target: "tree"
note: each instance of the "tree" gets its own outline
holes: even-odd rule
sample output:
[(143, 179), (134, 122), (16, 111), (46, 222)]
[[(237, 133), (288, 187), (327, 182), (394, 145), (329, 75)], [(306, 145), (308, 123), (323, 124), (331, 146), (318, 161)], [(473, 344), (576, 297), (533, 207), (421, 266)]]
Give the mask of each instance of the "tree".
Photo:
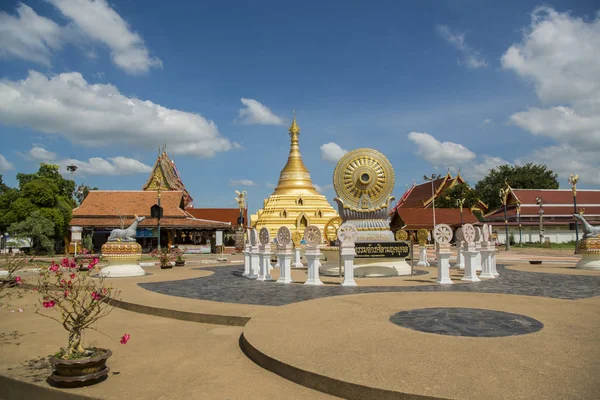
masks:
[(81, 205), (91, 190), (99, 190), (97, 189), (99, 188), (95, 187), (92, 188), (86, 185), (80, 185), (77, 189), (76, 193), (75, 194), (75, 198), (77, 199), (78, 205)]
[(55, 229), (54, 222), (44, 216), (40, 210), (35, 210), (24, 221), (13, 223), (8, 229), (9, 233), (18, 237), (24, 238), (26, 237), (31, 239), (31, 249), (35, 254), (39, 253), (54, 254), (54, 242), (53, 238), (55, 233)]
[(464, 183), (458, 183), (444, 190), (436, 200), (436, 207), (443, 208), (459, 208), (458, 199), (465, 199), (463, 206), (465, 208), (471, 208), (478, 205), (479, 199), (476, 192), (470, 188), (468, 184)]
[(3, 194), (10, 189), (5, 183), (4, 185), (3, 178), (3, 177), (1, 173), (0, 176), (0, 195)]
[(558, 189), (559, 185), (556, 174), (545, 165), (541, 165), (529, 163), (522, 166), (516, 165), (504, 165), (494, 168), (489, 171), (488, 175), (478, 182), (475, 188), (480, 199), (488, 205), (490, 211), (498, 208), (502, 205), (499, 193), (500, 189), (505, 186), (506, 182), (514, 189)]

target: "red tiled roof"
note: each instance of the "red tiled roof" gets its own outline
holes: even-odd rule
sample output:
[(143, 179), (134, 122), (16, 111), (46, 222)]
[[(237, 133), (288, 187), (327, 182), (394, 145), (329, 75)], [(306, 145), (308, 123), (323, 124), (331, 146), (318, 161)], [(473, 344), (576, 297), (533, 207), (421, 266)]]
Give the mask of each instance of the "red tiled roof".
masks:
[[(239, 208), (186, 208), (186, 211), (196, 218), (209, 220), (226, 222), (231, 223), (232, 226), (237, 226), (240, 213)], [(246, 226), (248, 223), (248, 213), (246, 208), (243, 213)]]
[[(538, 197), (542, 198), (544, 204), (573, 204), (573, 195), (571, 189), (512, 189), (512, 192), (516, 198), (520, 201), (522, 205), (527, 204), (537, 205), (536, 202), (536, 198)], [(578, 205), (591, 204), (600, 206), (600, 190), (581, 190), (577, 190), (577, 201)], [(509, 199), (509, 203), (511, 200), (516, 201), (516, 199)]]
[[(424, 228), (427, 229), (433, 229), (433, 210), (430, 208), (408, 208), (402, 207), (397, 209), (391, 220), (392, 229), (406, 229), (411, 230)], [(451, 226), (460, 226), (461, 217), (460, 216), (460, 209), (440, 208), (435, 209), (436, 224), (447, 224)], [(468, 209), (463, 209), (463, 223), (477, 224), (479, 221), (475, 215)]]
[[(199, 229), (229, 229), (231, 225), (218, 221), (210, 221), (191, 218), (161, 218), (161, 228), (185, 228), (190, 229), (194, 228)], [(92, 228), (92, 227), (101, 228), (118, 228), (121, 226), (121, 222), (119, 218), (110, 218), (97, 217), (95, 218), (77, 217), (72, 219), (70, 225), (73, 226), (78, 226)], [(148, 217), (138, 224), (139, 227), (157, 227), (157, 220), (149, 217)], [(133, 218), (125, 218), (123, 226), (127, 227), (133, 223)]]

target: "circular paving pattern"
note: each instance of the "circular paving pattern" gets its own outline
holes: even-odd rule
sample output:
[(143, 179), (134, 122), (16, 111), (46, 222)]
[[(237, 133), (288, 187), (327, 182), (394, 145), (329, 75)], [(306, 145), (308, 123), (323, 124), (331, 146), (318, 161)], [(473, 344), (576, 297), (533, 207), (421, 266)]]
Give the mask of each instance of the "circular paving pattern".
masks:
[(492, 310), (469, 308), (424, 308), (398, 312), (390, 317), (390, 321), (395, 324), (413, 330), (430, 333), (453, 336), (484, 337), (499, 337), (521, 335), (537, 332), (545, 326), (539, 321), (523, 315)]

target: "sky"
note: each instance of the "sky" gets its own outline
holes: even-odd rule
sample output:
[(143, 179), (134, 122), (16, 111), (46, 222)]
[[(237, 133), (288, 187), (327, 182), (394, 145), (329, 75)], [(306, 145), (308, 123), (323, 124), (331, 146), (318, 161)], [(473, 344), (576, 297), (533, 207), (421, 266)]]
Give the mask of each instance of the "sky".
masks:
[(234, 190), (247, 190), (250, 212), (255, 212), (272, 192), (289, 153), (289, 129), (294, 109), (301, 130), (300, 149), (315, 186), (331, 201), (335, 195), (331, 181), (335, 164), (346, 151), (363, 147), (379, 149), (392, 163), (396, 177), (394, 194), (398, 199), (413, 181), (422, 182), (424, 175), (459, 170), (472, 186), (495, 166), (506, 164), (542, 163), (558, 174), (561, 188), (568, 188), (568, 174), (579, 174), (579, 188), (600, 189), (600, 8), (594, 1), (515, 1), (489, 2), (461, 0), (405, 2), (391, 1), (322, 1), (234, 1), (34, 0), (0, 2), (0, 173), (7, 184), (16, 186), (16, 172), (35, 172), (40, 162), (56, 163), (67, 177), (66, 165), (77, 165), (74, 181), (103, 189), (140, 189), (147, 180), (160, 146), (165, 143), (197, 207), (236, 207)]

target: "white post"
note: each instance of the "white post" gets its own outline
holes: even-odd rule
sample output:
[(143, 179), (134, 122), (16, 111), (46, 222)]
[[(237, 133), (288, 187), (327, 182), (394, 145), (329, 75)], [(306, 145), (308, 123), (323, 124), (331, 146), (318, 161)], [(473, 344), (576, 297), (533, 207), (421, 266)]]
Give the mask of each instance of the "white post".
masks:
[(292, 249), (290, 245), (281, 246), (277, 245), (277, 253), (278, 263), (280, 266), (280, 276), (276, 283), (283, 283), (287, 284), (292, 282), (291, 275), (291, 267)]
[(358, 286), (354, 279), (354, 272), (353, 263), (355, 255), (355, 242), (342, 242), (340, 248), (340, 256), (342, 260), (344, 268), (344, 279), (341, 285), (344, 286)]
[(292, 265), (293, 268), (302, 268), (304, 267), (302, 263), (301, 262), (301, 250), (299, 247), (295, 247), (297, 248), (294, 248), (294, 261)]
[(242, 276), (245, 277), (249, 276), (251, 274), (250, 267), (250, 248), (249, 244), (246, 244), (244, 248), (243, 255), (244, 253), (244, 272)]
[(499, 274), (497, 271), (496, 266), (496, 259), (497, 251), (495, 247), (496, 246), (490, 246), (493, 247), (493, 248), (491, 252), (491, 271), (494, 276), (498, 278)]
[(475, 245), (475, 251), (477, 252), (475, 258), (475, 271), (481, 271), (482, 269), (482, 264), (481, 249), (482, 247), (480, 242), (476, 242)]
[(465, 268), (464, 256), (462, 246), (463, 246), (463, 242), (461, 241), (457, 246), (457, 263), (455, 266), (455, 267), (461, 269), (459, 270), (464, 270)]
[(481, 280), (477, 276), (475, 268), (476, 266), (476, 258), (477, 252), (475, 247), (475, 243), (466, 243), (464, 252), (465, 256), (465, 272), (464, 276), (461, 280), (465, 281), (474, 282), (478, 282)]
[(249, 253), (250, 261), (250, 275), (246, 277), (250, 279), (255, 279), (258, 277), (259, 265), (259, 257), (258, 250), (259, 250), (258, 246), (251, 246), (250, 249), (250, 255)]
[(425, 246), (419, 246), (420, 256), (419, 255), (419, 260), (417, 264), (417, 266), (430, 266), (430, 265), (427, 260), (427, 247)]
[(259, 261), (260, 265), (259, 272), (257, 280), (262, 281), (268, 281), (272, 280), (269, 272), (270, 261), (270, 257), (272, 253), (267, 249), (268, 243), (267, 246), (263, 245), (259, 245)]
[(489, 243), (484, 243), (481, 250), (482, 264), (482, 271), (479, 277), (482, 279), (492, 279), (496, 277), (492, 272), (492, 258), (491, 254), (494, 250), (491, 247)]
[(318, 258), (322, 255), (318, 246), (308, 246), (307, 244), (305, 255), (307, 259), (308, 263), (308, 280), (303, 284), (308, 285), (323, 285), (323, 283), (320, 279), (319, 274), (319, 265)]
[(449, 273), (449, 269), (450, 265), (449, 260), (452, 253), (449, 246), (440, 244), (436, 253), (438, 262), (438, 277), (436, 281), (439, 284), (454, 284), (450, 278)]

